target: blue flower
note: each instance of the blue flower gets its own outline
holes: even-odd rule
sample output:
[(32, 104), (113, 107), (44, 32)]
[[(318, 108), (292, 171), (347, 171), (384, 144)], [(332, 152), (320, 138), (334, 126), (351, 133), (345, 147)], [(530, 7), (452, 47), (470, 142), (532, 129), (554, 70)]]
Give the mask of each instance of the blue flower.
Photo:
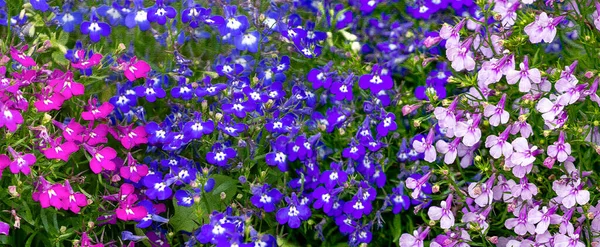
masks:
[(213, 145), (213, 149), (212, 151), (207, 153), (206, 156), (206, 161), (210, 164), (212, 164), (221, 167), (227, 167), (228, 165), (228, 160), (231, 159), (235, 158), (237, 156), (237, 152), (233, 148), (225, 146), (225, 145), (220, 143), (216, 143)]
[(247, 33), (236, 36), (234, 40), (234, 43), (237, 49), (241, 51), (245, 51), (246, 50), (250, 52), (255, 53), (258, 51), (259, 44), (261, 43), (261, 37), (258, 31), (253, 31)]
[(187, 8), (183, 10), (181, 17), (183, 23), (189, 23), (190, 27), (195, 28), (199, 27), (203, 23), (209, 19), (211, 14), (211, 9), (203, 8), (200, 4), (196, 4), (193, 0), (188, 0)]
[(141, 31), (145, 31), (149, 29), (151, 27), (150, 23), (148, 19), (148, 13), (146, 8), (144, 8), (143, 4), (143, 0), (134, 0), (134, 4), (135, 6), (134, 10), (128, 13), (125, 19), (125, 24), (129, 29), (133, 28), (137, 25)]
[(288, 160), (286, 152), (288, 141), (289, 140), (287, 136), (282, 135), (277, 138), (275, 142), (272, 143), (273, 151), (266, 154), (265, 158), (268, 165), (273, 166), (277, 166), (281, 172), (286, 172), (288, 168), (287, 165), (287, 160)]
[(167, 95), (165, 91), (160, 85), (154, 84), (153, 85), (153, 81), (149, 80), (143, 85), (141, 85), (134, 88), (135, 93), (136, 92), (137, 97), (145, 97), (148, 102), (152, 102), (156, 101), (157, 98), (163, 98)]
[(169, 220), (165, 218), (158, 215), (158, 211), (156, 207), (158, 205), (154, 205), (151, 201), (145, 200), (138, 203), (138, 206), (142, 206), (146, 208), (147, 214), (142, 220), (140, 220), (136, 226), (136, 227), (140, 228), (144, 228), (149, 227), (152, 223), (154, 221), (162, 223), (168, 223)]
[(276, 218), (280, 225), (287, 224), (291, 228), (300, 228), (301, 222), (309, 219), (311, 215), (311, 209), (306, 205), (302, 205), (298, 200), (296, 193), (292, 193), (291, 197), (286, 197), (286, 201), (288, 204), (288, 206), (279, 209), (276, 215)]
[(342, 168), (340, 164), (335, 162), (332, 162), (330, 166), (331, 166), (331, 170), (324, 171), (321, 175), (319, 181), (324, 184), (326, 188), (331, 189), (344, 184), (347, 181), (348, 177), (347, 173), (340, 168)]
[(389, 195), (389, 199), (392, 205), (392, 213), (397, 214), (405, 210), (408, 210), (411, 204), (410, 198), (406, 195), (404, 193), (404, 186), (402, 183), (401, 185), (392, 189), (393, 193)]
[(175, 197), (177, 201), (177, 205), (186, 207), (190, 207), (194, 204), (194, 200), (192, 194), (186, 190), (179, 190), (175, 193)]
[(34, 10), (38, 10), (43, 12), (47, 11), (50, 7), (46, 1), (47, 0), (30, 0), (30, 2)]
[(261, 208), (265, 210), (265, 212), (272, 212), (276, 210), (276, 205), (280, 202), (283, 197), (282, 193), (276, 189), (271, 189), (268, 184), (264, 184), (263, 186), (253, 187), (252, 190), (253, 195), (250, 199), (254, 206)]
[(202, 121), (201, 115), (199, 112), (195, 112), (192, 120), (188, 122), (184, 125), (183, 129), (185, 136), (188, 140), (195, 140), (200, 139), (204, 135), (211, 134), (214, 130), (214, 123), (212, 120)]
[(98, 15), (108, 19), (110, 25), (115, 26), (120, 24), (124, 24), (124, 16), (127, 16), (127, 14), (132, 11), (128, 8), (120, 6), (115, 0), (110, 6), (106, 5), (101, 5), (97, 10)]
[(96, 17), (95, 13), (91, 13), (90, 21), (86, 21), (81, 23), (80, 30), (83, 34), (89, 34), (90, 38), (90, 40), (94, 43), (100, 41), (101, 37), (110, 35), (111, 31), (111, 27), (107, 23), (101, 22), (99, 22), (97, 17)]
[(81, 13), (77, 11), (73, 12), (72, 12), (71, 8), (71, 4), (66, 3), (63, 7), (63, 9), (64, 13), (59, 13), (55, 16), (54, 20), (58, 22), (65, 32), (70, 32), (74, 31), (76, 26), (82, 23), (83, 19), (83, 17)]
[(156, 3), (157, 4), (150, 8), (147, 14), (147, 19), (151, 22), (156, 22), (160, 25), (164, 25), (166, 22), (168, 17), (170, 19), (174, 19), (177, 14), (176, 10), (172, 7), (170, 6), (166, 6), (163, 1), (164, 0), (157, 0)]
[(154, 173), (156, 174), (149, 175), (143, 178), (143, 183), (146, 188), (145, 194), (151, 199), (165, 200), (171, 197), (172, 193), (172, 189), (170, 187), (171, 183), (168, 181), (163, 181), (163, 176), (159, 173)]

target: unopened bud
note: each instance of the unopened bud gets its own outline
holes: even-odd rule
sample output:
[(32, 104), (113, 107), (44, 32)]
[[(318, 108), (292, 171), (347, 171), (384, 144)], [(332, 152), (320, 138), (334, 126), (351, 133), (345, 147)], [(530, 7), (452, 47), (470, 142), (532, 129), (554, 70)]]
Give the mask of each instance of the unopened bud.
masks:
[(344, 134), (345, 136), (345, 130), (343, 128), (339, 128), (341, 129), (337, 129), (339, 130), (339, 134), (343, 136)]
[(61, 226), (60, 229), (60, 233), (65, 233), (67, 229), (67, 227), (65, 226)]
[(215, 119), (217, 122), (221, 120), (223, 116), (221, 113), (216, 113), (215, 115)]
[(89, 221), (87, 224), (88, 228), (93, 228), (95, 225), (96, 224), (92, 221)]
[(544, 137), (548, 137), (551, 133), (553, 131), (549, 130), (545, 130), (544, 129), (543, 134)]
[(221, 200), (227, 199), (226, 198), (227, 196), (225, 192), (221, 192), (220, 195)]
[(514, 205), (516, 204), (510, 203), (507, 205), (507, 210), (508, 212), (512, 212), (514, 211), (516, 206)]
[(498, 242), (498, 237), (496, 236), (489, 236), (491, 237), (487, 237), (487, 239), (490, 243), (495, 244), (499, 243)]
[(588, 212), (586, 215), (586, 216), (589, 220), (593, 220), (595, 217), (595, 213), (591, 212)]
[(432, 193), (436, 193), (439, 192), (440, 188), (441, 187), (437, 184), (436, 184), (432, 186)]
[(8, 190), (9, 194), (13, 197), (19, 197), (20, 195), (17, 191), (17, 187), (13, 185), (9, 186), (8, 185)]
[(421, 125), (421, 121), (416, 119), (413, 121), (413, 126), (415, 127), (419, 127)]

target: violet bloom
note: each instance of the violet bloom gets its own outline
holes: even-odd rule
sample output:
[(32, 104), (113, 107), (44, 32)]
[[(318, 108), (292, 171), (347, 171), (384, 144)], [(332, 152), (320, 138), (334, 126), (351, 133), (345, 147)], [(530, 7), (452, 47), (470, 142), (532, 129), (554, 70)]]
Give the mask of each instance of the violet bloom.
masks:
[(468, 188), (468, 192), (469, 196), (475, 199), (474, 201), (478, 206), (483, 207), (490, 205), (494, 199), (493, 186), (495, 182), (495, 173), (484, 183), (473, 183), (469, 184)]
[(359, 80), (359, 84), (360, 88), (365, 89), (370, 89), (373, 95), (377, 95), (380, 91), (384, 90), (388, 90), (392, 88), (394, 84), (393, 79), (389, 73), (388, 69), (377, 64), (373, 66), (371, 74), (362, 75)]
[(145, 192), (149, 199), (164, 200), (170, 198), (173, 192), (170, 186), (172, 183), (170, 179), (165, 181), (161, 173), (156, 173), (151, 175), (144, 177), (143, 182), (144, 186), (147, 188)]
[(427, 182), (431, 175), (431, 171), (430, 171), (424, 175), (418, 179), (418, 180), (411, 177), (407, 178), (405, 182), (408, 189), (413, 189), (413, 193), (412, 191), (411, 196), (413, 199), (417, 199), (421, 193), (422, 189), (428, 186)]
[(458, 137), (462, 137), (463, 145), (470, 147), (475, 145), (481, 138), (481, 131), (479, 128), (481, 118), (481, 114), (475, 114), (473, 117), (466, 121), (458, 122), (454, 134)]
[(535, 21), (527, 25), (524, 29), (525, 33), (529, 36), (530, 43), (538, 43), (542, 42), (542, 40), (546, 43), (551, 43), (554, 39), (557, 32), (556, 27), (564, 18), (564, 16), (560, 16), (555, 18), (550, 17), (544, 12), (537, 16)]
[(567, 233), (565, 234), (558, 234), (554, 236), (554, 246), (561, 247), (584, 247), (587, 245), (580, 241), (582, 240), (581, 239), (580, 234), (582, 229), (580, 225), (574, 232), (572, 228), (568, 229)]
[(529, 92), (531, 89), (531, 83), (535, 83), (537, 84), (541, 83), (541, 73), (537, 68), (529, 69), (528, 58), (526, 55), (523, 62), (519, 64), (520, 68), (519, 72), (518, 70), (511, 69), (506, 73), (506, 77), (508, 84), (515, 84), (519, 81), (519, 92)]
[(220, 167), (224, 167), (228, 166), (228, 160), (236, 157), (237, 153), (234, 149), (230, 147), (226, 147), (226, 146), (222, 144), (216, 143), (213, 147), (213, 151), (207, 153), (206, 156), (206, 161), (210, 164), (216, 165)]
[(455, 161), (458, 153), (458, 149), (462, 138), (458, 137), (454, 139), (449, 143), (447, 143), (443, 140), (438, 140), (436, 143), (436, 148), (439, 153), (444, 154), (444, 163), (447, 164), (453, 164)]
[(469, 38), (455, 47), (452, 47), (447, 50), (447, 57), (452, 63), (451, 65), (454, 70), (458, 72), (464, 70), (470, 71), (474, 70), (475, 66), (475, 62), (473, 58), (473, 53), (470, 49), (473, 39)]
[(450, 193), (446, 200), (441, 202), (440, 207), (432, 206), (429, 208), (428, 215), (431, 220), (440, 220), (440, 227), (443, 229), (450, 229), (455, 223), (455, 219), (452, 211), (451, 210), (452, 201), (453, 195)]
[(296, 193), (292, 193), (291, 197), (288, 197), (285, 199), (289, 206), (281, 208), (277, 211), (276, 218), (280, 225), (287, 224), (291, 228), (300, 228), (301, 222), (309, 219), (311, 215), (311, 209), (306, 205), (300, 204)]
[(430, 229), (428, 226), (427, 228), (423, 230), (424, 229), (420, 228), (416, 230), (414, 230), (412, 235), (406, 233), (402, 234), (399, 240), (399, 243), (400, 247), (424, 247), (424, 240), (426, 239)]
[(0, 234), (7, 235), (9, 234), (10, 225), (4, 222), (1, 222), (0, 220)]
[(547, 153), (549, 157), (556, 158), (559, 162), (563, 162), (567, 160), (567, 159), (571, 153), (571, 146), (569, 143), (565, 143), (565, 135), (564, 131), (560, 131), (559, 137), (557, 142), (553, 142), (555, 143), (553, 145), (549, 145), (547, 149)]
[(445, 22), (440, 30), (439, 34), (442, 39), (446, 40), (445, 46), (448, 50), (449, 49), (453, 47), (458, 47), (460, 44), (460, 31), (464, 25), (466, 19), (462, 19), (461, 21), (454, 26), (452, 26), (446, 23)]
[(147, 13), (147, 17), (148, 21), (152, 22), (156, 22), (160, 25), (162, 25), (166, 24), (167, 20), (167, 18), (171, 19), (175, 18), (177, 14), (176, 10), (173, 7), (165, 5), (163, 0), (157, 0), (155, 6), (149, 8)]
[[(10, 52), (11, 58), (20, 63), (22, 66), (27, 67), (35, 66), (37, 65), (34, 59), (29, 56), (25, 55), (24, 51), (29, 47), (25, 46), (20, 50), (19, 50), (13, 47), (10, 48)], [(1, 75), (4, 76), (4, 74)]]
[(562, 205), (567, 208), (572, 208), (577, 204), (582, 206), (588, 203), (590, 199), (590, 192), (583, 189), (583, 184), (581, 183), (581, 179), (576, 179), (571, 182), (567, 182), (564, 180), (558, 180), (554, 182), (552, 188), (556, 193), (561, 200)]
[(389, 199), (392, 205), (392, 213), (397, 214), (401, 212), (409, 209), (410, 205), (410, 199), (408, 196), (404, 195), (404, 186), (402, 185), (392, 189), (393, 193), (389, 195)]
[(97, 17), (96, 16), (93, 12), (90, 16), (90, 21), (85, 21), (81, 23), (80, 29), (83, 35), (84, 34), (89, 34), (90, 36), (90, 40), (94, 43), (100, 41), (101, 37), (110, 35), (111, 31), (111, 27), (107, 23), (101, 22), (99, 22)]
[(500, 100), (497, 105), (498, 106), (491, 105), (487, 105), (484, 110), (484, 116), (489, 118), (489, 122), (491, 126), (497, 126), (500, 124), (506, 124), (510, 117), (510, 113), (509, 115), (508, 111), (504, 110), (504, 107), (506, 99), (506, 94), (503, 94)]
[(485, 147), (490, 149), (489, 153), (493, 158), (497, 159), (503, 156), (507, 158), (511, 156), (513, 152), (513, 148), (512, 144), (508, 140), (509, 134), (512, 128), (509, 125), (499, 136), (491, 135), (486, 138)]
[(559, 224), (561, 220), (561, 217), (555, 213), (559, 207), (555, 205), (549, 208), (547, 206), (543, 206), (541, 211), (536, 211), (540, 206), (536, 206), (531, 210), (529, 212), (528, 217), (532, 218), (533, 221), (538, 221), (537, 225), (535, 230), (536, 234), (542, 234), (546, 232), (550, 224)]
[(258, 187), (252, 187), (253, 195), (250, 200), (254, 206), (264, 209), (266, 213), (275, 211), (277, 205), (281, 200), (283, 198), (283, 194), (279, 190), (275, 189), (271, 189), (267, 183), (262, 186)]
[(513, 214), (518, 218), (511, 218), (506, 220), (504, 225), (508, 229), (513, 229), (514, 227), (514, 232), (522, 236), (528, 232), (531, 234), (535, 233), (535, 224), (538, 223), (534, 220), (540, 220), (535, 218), (528, 218), (528, 212), (526, 206), (522, 206), (520, 212), (514, 211), (513, 210)]
[(65, 184), (64, 187), (68, 193), (68, 196), (64, 199), (63, 200), (63, 209), (67, 210), (67, 209), (72, 211), (74, 213), (79, 213), (82, 207), (84, 207), (88, 205), (87, 199), (86, 195), (80, 192), (74, 192), (69, 182), (69, 180), (65, 180)]
[(445, 128), (454, 129), (456, 125), (456, 108), (460, 97), (455, 97), (455, 98), (452, 102), (447, 108), (441, 107), (436, 107), (434, 111), (435, 118), (438, 120), (438, 123), (441, 128)]
[(413, 142), (413, 146), (415, 150), (419, 153), (425, 153), (424, 160), (430, 162), (434, 162), (436, 159), (436, 150), (433, 144), (434, 138), (434, 132), (435, 134), (434, 128), (431, 128), (427, 136), (424, 141), (416, 140)]
[(32, 154), (23, 154), (15, 151), (12, 147), (8, 146), (7, 148), (9, 152), (13, 159), (11, 163), (10, 164), (10, 169), (13, 174), (16, 174), (20, 172), (26, 175), (29, 175), (31, 170), (30, 171), (30, 166), (32, 166), (36, 161), (36, 157)]
[(394, 113), (389, 112), (384, 116), (382, 121), (377, 125), (377, 136), (379, 137), (383, 137), (387, 136), (389, 132), (393, 132), (397, 129), (397, 125), (395, 120), (396, 118), (394, 114)]
[(539, 152), (537, 146), (532, 146), (530, 147), (526, 138), (520, 137), (513, 140), (512, 144), (514, 151), (510, 158), (510, 161), (505, 164), (509, 167), (513, 167), (512, 171), (515, 176), (519, 178), (523, 178), (527, 173), (531, 172), (532, 165), (536, 158), (535, 157)]
[(523, 201), (531, 200), (534, 195), (537, 195), (538, 191), (537, 187), (534, 183), (529, 183), (527, 177), (524, 177), (520, 179), (520, 183), (515, 186), (511, 186), (511, 192), (513, 197), (520, 197)]

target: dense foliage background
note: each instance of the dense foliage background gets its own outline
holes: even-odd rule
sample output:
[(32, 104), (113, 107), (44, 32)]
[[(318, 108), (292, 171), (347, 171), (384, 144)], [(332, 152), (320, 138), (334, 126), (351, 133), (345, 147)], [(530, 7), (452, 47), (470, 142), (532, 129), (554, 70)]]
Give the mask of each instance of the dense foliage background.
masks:
[(600, 165), (600, 98), (598, 94), (600, 3), (593, 1), (474, 0), (226, 1), (152, 1), (0, 0), (0, 167), (3, 171), (0, 181), (0, 243), (13, 246), (353, 246), (596, 246), (599, 240), (598, 169)]

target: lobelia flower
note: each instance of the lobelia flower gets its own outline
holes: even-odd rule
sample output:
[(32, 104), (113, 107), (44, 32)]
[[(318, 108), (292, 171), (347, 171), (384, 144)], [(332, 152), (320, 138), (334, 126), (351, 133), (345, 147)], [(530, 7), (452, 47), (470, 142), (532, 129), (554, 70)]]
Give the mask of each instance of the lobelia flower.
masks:
[(431, 171), (430, 171), (418, 179), (415, 179), (411, 177), (407, 178), (405, 182), (408, 189), (412, 189), (414, 191), (410, 194), (413, 199), (417, 199), (421, 193), (422, 189), (426, 188), (428, 185), (428, 179), (429, 179), (431, 175)]
[(151, 69), (148, 63), (142, 60), (137, 60), (137, 58), (136, 57), (132, 57), (128, 62), (125, 62), (121, 63), (125, 75), (129, 81), (134, 81), (139, 78), (146, 78), (148, 77), (148, 73)]
[[(144, 206), (134, 206), (138, 199), (135, 194), (129, 193), (131, 194), (122, 195), (118, 207), (115, 211), (118, 219), (126, 221), (130, 221), (131, 220), (135, 221), (139, 221), (148, 215), (147, 210)], [(123, 184), (121, 188), (126, 185), (131, 186), (130, 184)]]
[(148, 12), (146, 8), (144, 6), (143, 0), (134, 0), (134, 9), (129, 12), (128, 13), (125, 18), (124, 24), (130, 29), (135, 27), (137, 25), (141, 31), (145, 31), (149, 29), (150, 29), (151, 25), (149, 20), (148, 19)]
[(557, 204), (549, 208), (547, 206), (543, 206), (541, 212), (536, 210), (540, 207), (535, 205), (534, 209), (530, 210), (528, 217), (532, 218), (533, 221), (538, 221), (537, 225), (535, 230), (536, 234), (542, 234), (547, 231), (550, 224), (559, 224), (561, 220), (561, 217), (555, 213), (558, 208)]
[(79, 243), (81, 247), (102, 247), (105, 245), (102, 243), (92, 244), (91, 240), (88, 236), (86, 232), (83, 232), (81, 236), (81, 238), (80, 243)]
[(365, 90), (370, 89), (373, 95), (377, 95), (380, 91), (387, 90), (391, 89), (394, 84), (393, 79), (389, 73), (388, 69), (382, 66), (375, 64), (372, 69), (372, 73), (370, 74), (362, 75), (359, 80), (359, 87)]
[(370, 187), (368, 183), (364, 181), (362, 181), (358, 190), (354, 196), (353, 196), (351, 201), (346, 202), (343, 207), (344, 213), (351, 215), (356, 219), (360, 219), (362, 217), (371, 213), (372, 209), (372, 203), (376, 197), (376, 192), (375, 188)]
[(239, 35), (234, 38), (234, 42), (236, 49), (240, 50), (241, 51), (248, 51), (254, 53), (258, 52), (259, 45), (261, 42), (261, 36), (259, 32), (257, 31), (252, 31), (247, 33)]
[(20, 51), (15, 48), (11, 46), (10, 51), (11, 58), (18, 62), (25, 67), (29, 67), (37, 65), (33, 58), (24, 54), (24, 51), (28, 49), (28, 46), (23, 46)]
[(490, 149), (489, 153), (494, 159), (498, 159), (502, 156), (509, 158), (513, 152), (513, 148), (512, 143), (508, 142), (508, 138), (512, 128), (509, 126), (501, 133), (497, 136), (493, 135), (490, 135), (486, 138), (485, 147)]
[(517, 218), (511, 218), (506, 220), (504, 225), (508, 229), (513, 229), (514, 227), (514, 232), (522, 236), (529, 232), (529, 234), (534, 234), (536, 229), (535, 225), (540, 219), (536, 217), (529, 218), (528, 215), (527, 206), (522, 206), (520, 211), (515, 210), (513, 213)]
[(561, 180), (557, 180), (553, 183), (552, 188), (556, 193), (561, 200), (562, 205), (568, 209), (573, 207), (577, 204), (582, 205), (582, 206), (588, 203), (590, 199), (590, 195), (589, 191), (583, 189), (583, 185), (580, 179), (577, 179), (571, 182), (566, 182)]
[(481, 138), (481, 131), (479, 127), (480, 122), (481, 118), (481, 114), (474, 114), (474, 116), (466, 121), (461, 121), (457, 123), (454, 133), (456, 137), (462, 137), (462, 142), (466, 147), (471, 147), (478, 143)]
[(497, 105), (498, 106), (491, 105), (487, 105), (484, 109), (484, 116), (489, 118), (489, 122), (491, 126), (497, 126), (500, 124), (506, 124), (510, 117), (510, 113), (509, 115), (508, 111), (504, 110), (504, 107), (506, 99), (506, 94), (503, 94), (500, 100)]
[(524, 111), (525, 110), (521, 109), (521, 114), (518, 119), (518, 121), (513, 123), (509, 128), (510, 128), (510, 134), (515, 135), (518, 133), (520, 133), (522, 137), (527, 138), (533, 133), (533, 131), (531, 125), (526, 121), (528, 116), (524, 115)]
[(154, 173), (154, 174), (143, 177), (143, 183), (146, 188), (145, 194), (151, 199), (155, 200), (164, 200), (170, 198), (173, 192), (170, 186), (172, 183), (171, 179), (163, 180), (162, 174), (158, 173)]
[(167, 95), (166, 94), (165, 90), (158, 84), (153, 84), (151, 80), (147, 80), (146, 84), (135, 87), (134, 89), (138, 97), (145, 97), (148, 102), (155, 102), (157, 98), (163, 98)]
[(146, 131), (144, 126), (138, 126), (133, 129), (133, 124), (126, 126), (115, 126), (119, 131), (118, 138), (123, 146), (124, 147), (129, 150), (136, 146), (141, 144), (145, 144), (148, 142), (147, 135)]
[(207, 153), (206, 156), (206, 161), (210, 164), (216, 165), (220, 167), (224, 167), (228, 166), (228, 160), (231, 159), (235, 158), (237, 156), (237, 152), (233, 148), (225, 146), (224, 144), (219, 143), (215, 143), (213, 146), (212, 151)]
[(73, 74), (70, 70), (63, 74), (60, 70), (55, 70), (53, 74), (54, 78), (49, 80), (48, 81), (48, 85), (53, 86), (53, 93), (60, 93), (65, 99), (69, 99), (73, 96), (83, 95), (85, 91), (85, 88), (83, 84), (73, 81)]
[(462, 19), (461, 21), (454, 26), (452, 26), (446, 23), (445, 22), (440, 30), (439, 35), (439, 36), (446, 41), (445, 45), (446, 49), (449, 49), (453, 47), (457, 47), (460, 46), (460, 31), (464, 25), (465, 23), (465, 19)]
[(397, 129), (396, 118), (395, 114), (394, 114), (390, 112), (386, 114), (385, 114), (382, 121), (377, 125), (377, 137), (383, 137), (387, 136), (389, 132), (393, 132)]
[(278, 166), (279, 170), (283, 172), (287, 171), (287, 163), (288, 157), (286, 153), (287, 151), (287, 147), (289, 140), (287, 136), (281, 135), (273, 142), (271, 146), (273, 147), (273, 152), (267, 153), (265, 157), (266, 163), (271, 166)]
[(68, 180), (65, 180), (65, 184), (64, 186), (69, 196), (65, 199), (63, 199), (63, 207), (61, 207), (65, 210), (70, 210), (74, 213), (78, 214), (80, 212), (81, 208), (86, 206), (88, 205), (87, 196), (80, 192), (74, 192)]
[(538, 150), (537, 146), (532, 146), (530, 147), (526, 139), (522, 137), (517, 137), (512, 143), (514, 150), (513, 154), (510, 157), (510, 159), (507, 158), (506, 167), (513, 167), (512, 171), (515, 176), (519, 178), (523, 178), (527, 173), (531, 172), (532, 167), (535, 160), (535, 155), (539, 154), (541, 150)]
[(262, 186), (254, 187), (252, 189), (253, 195), (250, 199), (254, 206), (258, 208), (262, 208), (267, 213), (275, 211), (276, 205), (280, 202), (284, 195), (277, 189), (272, 189), (267, 183)]
[(456, 159), (458, 153), (458, 149), (461, 144), (461, 137), (458, 137), (454, 139), (449, 143), (447, 143), (443, 140), (438, 140), (435, 145), (436, 148), (439, 153), (444, 154), (444, 163), (449, 164), (453, 164)]
[(399, 239), (399, 243), (400, 247), (424, 247), (424, 241), (427, 237), (430, 230), (430, 228), (428, 227), (424, 229), (421, 227), (416, 230), (413, 231), (412, 236), (411, 234), (403, 233)]
[(537, 16), (535, 21), (527, 25), (524, 29), (525, 33), (529, 36), (530, 43), (538, 43), (542, 42), (542, 40), (546, 43), (551, 43), (554, 39), (556, 35), (557, 29), (556, 31), (556, 27), (564, 18), (564, 16), (560, 16), (555, 18), (550, 17), (544, 12)]
[(237, 15), (236, 17), (237, 11), (237, 6), (232, 5), (224, 6), (225, 17), (217, 16), (213, 16), (210, 20), (209, 25), (211, 25), (219, 28), (219, 30), (222, 36), (227, 36), (228, 34), (234, 37), (239, 35), (245, 32), (248, 27), (250, 26), (247, 17), (244, 15)]
[(542, 118), (547, 121), (551, 121), (555, 119), (563, 110), (564, 106), (568, 104), (568, 97), (563, 97), (562, 95), (557, 98), (553, 102), (547, 98), (542, 98), (538, 103), (535, 108), (541, 113), (543, 113)]
[(474, 202), (479, 206), (483, 208), (489, 205), (491, 205), (494, 197), (493, 186), (495, 182), (495, 174), (491, 174), (493, 175), (484, 183), (473, 183), (469, 184), (468, 189), (468, 195), (475, 199)]
[(344, 184), (347, 180), (348, 179), (348, 175), (344, 170), (343, 172), (341, 164), (334, 162), (333, 162), (329, 165), (331, 166), (331, 170), (324, 171), (321, 175), (319, 181), (320, 182), (324, 184), (326, 188), (331, 189)]
[(66, 2), (63, 6), (63, 13), (57, 13), (56, 17), (53, 19), (58, 22), (61, 27), (62, 27), (63, 31), (68, 33), (73, 31), (75, 30), (75, 26), (80, 24), (83, 20), (83, 14), (78, 11), (72, 11), (72, 4)]
[(441, 202), (440, 207), (434, 206), (430, 207), (428, 213), (429, 218), (436, 221), (440, 219), (440, 227), (443, 229), (450, 229), (455, 223), (455, 219), (453, 214), (451, 210), (451, 207), (453, 195), (450, 193), (446, 200)]
[(11, 106), (14, 105), (14, 102), (10, 100), (3, 102), (0, 99), (0, 128), (5, 126), (7, 130), (11, 132), (15, 132), (17, 129), (19, 124), (22, 124), (24, 119), (23, 118), (21, 114), (18, 110), (12, 108)]
[(30, 2), (34, 10), (38, 10), (44, 12), (46, 12), (50, 7), (46, 1), (47, 0), (30, 0)]
[(101, 147), (103, 146), (95, 147), (90, 146), (84, 143), (83, 146), (88, 152), (92, 157), (90, 161), (90, 169), (96, 174), (100, 173), (103, 169), (107, 170), (112, 171), (116, 169), (116, 165), (113, 159), (117, 158), (117, 152), (113, 148), (109, 147)]
[(62, 137), (57, 137), (56, 139), (50, 142), (50, 147), (41, 150), (47, 159), (59, 159), (67, 162), (71, 154), (79, 150), (79, 146), (75, 142), (71, 141), (66, 141), (63, 143), (61, 143)]
[(527, 177), (524, 177), (520, 179), (520, 183), (516, 186), (512, 186), (511, 191), (513, 197), (519, 197), (523, 200), (528, 201), (526, 200), (531, 200), (534, 195), (537, 195), (538, 191), (537, 187), (534, 183), (529, 183)]
[(447, 128), (454, 129), (456, 125), (456, 108), (460, 97), (455, 97), (455, 98), (452, 102), (447, 108), (443, 107), (436, 107), (434, 111), (434, 115), (435, 117), (438, 121), (438, 125), (442, 128)]
[(120, 167), (119, 173), (122, 178), (131, 180), (132, 182), (136, 183), (138, 182), (144, 177), (148, 174), (149, 170), (147, 165), (143, 164), (138, 164), (137, 162), (129, 152), (127, 156), (127, 161), (128, 165)]
[(342, 153), (343, 158), (350, 158), (356, 161), (361, 159), (365, 154), (365, 150), (364, 146), (354, 140), (350, 145), (350, 147), (345, 148)]
[(296, 193), (292, 193), (291, 197), (286, 197), (286, 201), (288, 206), (279, 209), (276, 214), (276, 218), (280, 225), (287, 224), (291, 228), (300, 228), (301, 222), (309, 219), (311, 215), (311, 210), (307, 205), (303, 205), (299, 203)]
[(549, 157), (556, 158), (559, 162), (563, 162), (567, 160), (567, 159), (571, 153), (571, 146), (569, 143), (565, 143), (565, 135), (564, 131), (560, 131), (559, 137), (557, 142), (553, 142), (555, 143), (553, 145), (549, 145), (547, 149), (547, 153)]
[(469, 37), (468, 39), (454, 47), (449, 48), (447, 51), (447, 56), (448, 60), (452, 62), (451, 66), (455, 71), (459, 72), (463, 70), (472, 71), (475, 67), (475, 62), (473, 58), (473, 53), (470, 49), (471, 43), (472, 45), (473, 39)]
[(62, 105), (66, 99), (62, 94), (54, 92), (52, 86), (48, 85), (42, 89), (41, 94), (37, 94), (38, 99), (34, 104), (37, 110), (41, 112), (47, 112), (53, 110), (60, 110)]
[(509, 84), (513, 85), (519, 82), (519, 92), (529, 92), (531, 89), (531, 83), (540, 84), (541, 82), (541, 75), (540, 71), (536, 68), (530, 69), (527, 56), (525, 56), (523, 62), (519, 64), (520, 70), (515, 70), (511, 68), (510, 70), (506, 72), (506, 79)]
[(507, 74), (507, 72), (513, 69), (515, 65), (514, 56), (513, 54), (508, 54), (499, 59), (494, 58), (489, 61), (484, 62), (481, 68), (478, 73), (477, 77), (478, 85), (482, 88), (486, 88), (492, 84), (500, 81), (503, 75)]
[(413, 146), (415, 150), (419, 153), (423, 153), (425, 154), (424, 159), (425, 161), (430, 162), (434, 162), (436, 159), (436, 150), (433, 144), (435, 131), (434, 132), (434, 128), (431, 128), (427, 136), (424, 141), (416, 140), (413, 142)]
[[(337, 210), (342, 205), (339, 205), (340, 201), (337, 196), (342, 190), (341, 188), (327, 188), (320, 186), (312, 192), (311, 197), (315, 200), (313, 206), (316, 209), (320, 209), (322, 208), (325, 213), (330, 216), (334, 216), (336, 212), (331, 212)], [(342, 210), (338, 210), (340, 214)]]
[(393, 193), (389, 195), (389, 199), (392, 205), (392, 213), (397, 214), (408, 209), (410, 206), (410, 199), (408, 196), (404, 195), (404, 186), (405, 185), (401, 184), (400, 185), (392, 189)]
[(155, 22), (159, 24), (159, 25), (163, 25), (166, 24), (167, 18), (172, 19), (176, 17), (177, 13), (175, 9), (173, 7), (165, 5), (163, 0), (157, 0), (155, 5), (154, 6), (149, 8), (147, 14), (147, 20), (151, 22)]
[[(464, 223), (475, 223), (484, 231), (486, 231), (489, 227), (489, 223), (487, 222), (488, 216), (492, 208), (491, 205), (490, 207), (486, 207), (483, 211), (479, 212), (470, 212), (464, 213), (462, 219), (460, 220)], [(468, 224), (467, 227), (469, 229), (471, 224)]]
[(109, 24), (103, 22), (99, 22), (97, 17), (95, 13), (93, 12), (90, 16), (90, 21), (86, 21), (82, 22), (80, 27), (80, 31), (85, 35), (89, 34), (90, 38), (90, 40), (94, 43), (100, 41), (101, 37), (110, 35), (111, 31), (111, 28)]
[(7, 147), (7, 148), (9, 152), (13, 159), (9, 166), (10, 170), (13, 174), (24, 173), (22, 174), (29, 175), (30, 173), (30, 166), (32, 166), (36, 161), (36, 157), (32, 154), (23, 154), (19, 152), (17, 152), (10, 146)]

